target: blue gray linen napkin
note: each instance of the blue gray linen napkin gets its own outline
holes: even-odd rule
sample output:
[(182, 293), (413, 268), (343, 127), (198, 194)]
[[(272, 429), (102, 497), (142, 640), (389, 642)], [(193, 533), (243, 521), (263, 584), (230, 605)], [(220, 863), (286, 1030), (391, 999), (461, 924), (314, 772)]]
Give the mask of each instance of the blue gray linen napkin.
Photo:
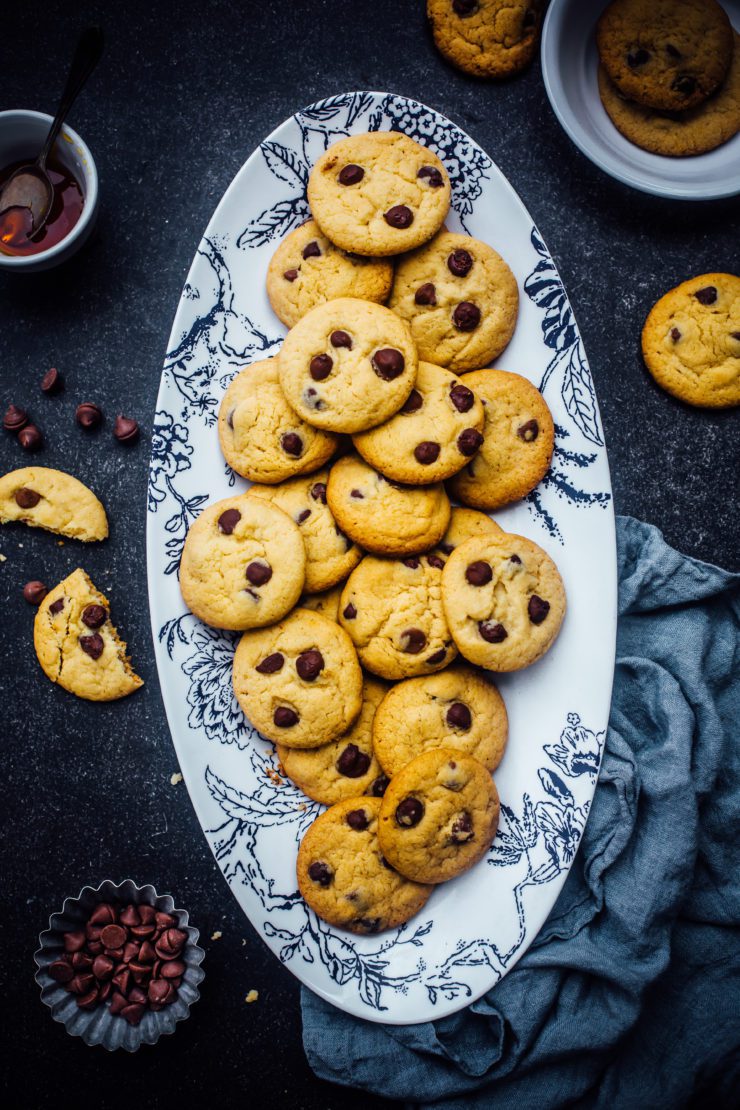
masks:
[(304, 1047), (313, 1070), (322, 1078), (418, 1105), (428, 1103), (444, 1108), (509, 1107), (554, 1110), (560, 1106), (673, 1109), (686, 1105), (740, 1106), (740, 613), (740, 576), (688, 558), (669, 548), (656, 528), (629, 518), (618, 518), (619, 617), (615, 682), (605, 754), (591, 812), (576, 860), (552, 913), (530, 950), (497, 986), (466, 1010), (436, 1022), (404, 1027), (375, 1025), (346, 1015), (304, 989), (302, 995)]

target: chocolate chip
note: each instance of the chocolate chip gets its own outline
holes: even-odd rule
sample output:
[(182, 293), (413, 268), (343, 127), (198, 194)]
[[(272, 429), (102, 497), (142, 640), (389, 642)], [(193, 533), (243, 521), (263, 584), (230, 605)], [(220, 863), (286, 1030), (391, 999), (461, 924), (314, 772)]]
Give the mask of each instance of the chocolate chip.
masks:
[(371, 362), (373, 368), (378, 377), (385, 381), (393, 380), (403, 373), (405, 366), (405, 360), (403, 354), (395, 348), (383, 348), (375, 351), (372, 357)]
[(682, 95), (688, 97), (693, 95), (696, 90), (696, 80), (693, 76), (686, 74), (681, 74), (676, 77), (672, 83), (671, 88)]
[(521, 564), (522, 562), (521, 558), (517, 554), (513, 554), (509, 556), (509, 562), (516, 564)]
[(101, 409), (96, 404), (89, 402), (81, 404), (77, 407), (75, 417), (78, 424), (86, 430), (92, 430), (100, 426), (103, 420), (103, 414)]
[(7, 409), (3, 419), (3, 426), (7, 431), (18, 432), (28, 423), (28, 415), (25, 410), (14, 404), (10, 404)]
[(404, 653), (413, 654), (419, 654), (427, 644), (427, 638), (423, 631), (417, 628), (410, 628), (403, 631), (400, 636), (401, 649)]
[(353, 346), (353, 342), (351, 337), (345, 330), (336, 330), (331, 333), (330, 340), (333, 347), (338, 348), (345, 348), (351, 350)]
[(694, 293), (695, 298), (703, 305), (709, 306), (717, 301), (717, 289), (713, 286), (708, 286), (699, 290)]
[(357, 616), (357, 611), (355, 607), (351, 602), (345, 608), (343, 612), (344, 619), (353, 619)]
[(327, 864), (323, 862), (318, 861), (311, 864), (308, 869), (308, 874), (312, 881), (325, 888), (329, 886), (333, 879), (333, 872)]
[(433, 554), (427, 555), (427, 561), (428, 565), (435, 568), (440, 570), (444, 568), (445, 562), (442, 558)]
[(321, 256), (322, 252), (318, 244), (315, 240), (308, 243), (304, 248), (302, 252), (302, 256), (304, 260), (313, 257)]
[(280, 443), (283, 451), (292, 457), (298, 458), (302, 454), (303, 448), (303, 441), (300, 435), (296, 433), (284, 433), (281, 437)]
[(401, 560), (402, 563), (407, 567), (414, 570), (419, 568), (420, 564), (420, 560), (415, 557), (408, 557)]
[(313, 485), (310, 492), (312, 499), (319, 501), (323, 504), (327, 504), (326, 493), (327, 488), (325, 483), (320, 482)]
[(321, 411), (325, 407), (323, 401), (317, 397), (317, 391), (311, 387), (304, 391), (304, 402), (310, 407), (317, 411)]
[(264, 562), (253, 561), (249, 563), (246, 569), (246, 579), (254, 586), (261, 586), (269, 582), (273, 575), (273, 571), (270, 565)]
[(101, 954), (95, 958), (92, 964), (92, 971), (97, 979), (103, 981), (111, 978), (114, 971), (114, 962), (108, 957)]
[(284, 657), (282, 653), (278, 652), (274, 652), (263, 659), (260, 663), (256, 665), (255, 670), (261, 674), (273, 674), (279, 672), (282, 668), (284, 664)]
[(63, 935), (63, 945), (67, 953), (74, 953), (80, 951), (84, 948), (86, 939), (84, 931), (79, 930), (65, 932)]
[(53, 615), (57, 615), (61, 611), (64, 606), (66, 599), (63, 597), (58, 599), (54, 602), (50, 604), (49, 608), (49, 612)]
[(397, 807), (395, 813), (395, 818), (398, 825), (402, 827), (413, 827), (419, 824), (424, 814), (424, 805), (419, 799), (409, 796), (402, 800)]
[(43, 443), (43, 437), (37, 426), (29, 423), (18, 432), (18, 440), (22, 448), (29, 451), (34, 451), (40, 448)]
[(731, 337), (737, 341), (740, 341), (740, 331), (736, 331), (731, 333)]
[(627, 53), (627, 63), (631, 68), (635, 68), (646, 63), (650, 58), (650, 53), (645, 49), (640, 47)]
[(309, 365), (309, 371), (313, 380), (318, 381), (322, 381), (328, 377), (333, 367), (333, 359), (327, 354), (320, 354), (312, 358)]
[(478, 5), (477, 0), (453, 0), (453, 9), (460, 17), (464, 18), (472, 14), (477, 9)]
[(541, 624), (546, 618), (550, 610), (550, 603), (533, 593), (528, 600), (528, 613), (530, 621), (536, 625)]
[(297, 279), (298, 275), (298, 270), (294, 268), (285, 270), (283, 274), (284, 279), (292, 283)]
[(365, 171), (360, 165), (350, 163), (343, 167), (338, 176), (339, 183), (344, 186), (351, 186), (357, 184), (363, 179)]
[(314, 681), (325, 667), (324, 659), (320, 651), (316, 649), (311, 649), (299, 655), (296, 661), (296, 670), (300, 678), (305, 681), (310, 682)]
[(74, 974), (70, 964), (63, 960), (55, 960), (47, 969), (48, 973), (52, 979), (62, 984), (68, 983), (73, 979)]
[(21, 487), (15, 493), (14, 498), (18, 506), (23, 509), (30, 509), (36, 506), (41, 499), (41, 495), (32, 489), (25, 487)]
[(446, 715), (446, 719), (447, 723), (450, 727), (466, 731), (470, 729), (472, 722), (472, 718), (470, 710), (463, 702), (454, 702), (449, 708)]
[(423, 404), (423, 400), (421, 394), (415, 389), (413, 389), (403, 406), (401, 407), (400, 412), (404, 414), (410, 414), (419, 410)]
[(456, 384), (450, 390), (449, 396), (452, 403), (459, 413), (463, 413), (469, 411), (472, 407), (475, 401), (475, 397), (472, 391), (467, 387), (461, 384)]
[(672, 57), (679, 60), (682, 56), (681, 51), (677, 48), (671, 43), (666, 43), (665, 49), (668, 54)]
[(473, 259), (470, 253), (464, 249), (456, 249), (448, 255), (447, 264), (448, 268), (454, 276), (463, 277), (469, 273), (473, 265)]
[(414, 455), (417, 461), (423, 465), (429, 465), (435, 462), (439, 456), (440, 452), (440, 444), (432, 441), (423, 441), (418, 444), (414, 450)]
[(436, 305), (436, 289), (434, 284), (430, 282), (426, 282), (419, 286), (415, 293), (414, 299), (416, 304), (421, 306), (432, 305)]
[(223, 534), (230, 535), (233, 533), (234, 529), (241, 518), (241, 514), (239, 510), (232, 508), (224, 511), (219, 517), (217, 523), (217, 527)]
[(126, 928), (116, 924), (110, 924), (103, 927), (101, 931), (100, 938), (104, 946), (107, 948), (115, 949), (123, 946), (127, 940), (128, 936)]
[(113, 434), (117, 441), (124, 443), (134, 443), (139, 437), (140, 430), (138, 423), (134, 420), (118, 413), (114, 423)]
[(382, 924), (382, 919), (378, 917), (373, 918), (363, 917), (354, 920), (353, 925), (354, 929), (366, 934), (375, 934), (380, 931)]
[(409, 207), (405, 205), (395, 205), (388, 210), (384, 215), (384, 219), (388, 225), (395, 229), (407, 229), (412, 223), (414, 218), (413, 213)]
[(674, 326), (670, 332), (670, 336), (674, 343), (678, 342), (681, 337), (681, 332), (678, 327)]
[(311, 508), (306, 508), (299, 513), (296, 519), (296, 523), (299, 525), (305, 522), (311, 515)]
[(458, 329), (465, 332), (474, 330), (479, 325), (481, 317), (480, 309), (473, 302), (462, 301), (456, 307), (452, 315), (453, 322)]
[(429, 665), (436, 665), (443, 662), (446, 657), (447, 649), (443, 647), (443, 648), (432, 654), (426, 661)]
[(284, 728), (294, 727), (299, 721), (299, 716), (297, 712), (290, 707), (280, 706), (275, 709), (273, 716), (274, 723), (277, 727)]
[(336, 767), (339, 774), (349, 778), (358, 778), (366, 774), (371, 762), (370, 756), (359, 749), (357, 745), (350, 743), (343, 749), (336, 762)]
[(459, 844), (466, 843), (473, 839), (474, 834), (472, 816), (466, 811), (456, 817), (452, 825), (450, 838), (452, 843)]
[(105, 622), (108, 616), (107, 610), (104, 606), (97, 604), (90, 604), (82, 611), (81, 618), (82, 622), (88, 627), (95, 630), (101, 627)]
[(441, 542), (438, 546), (441, 551), (446, 555), (450, 555), (456, 546), (447, 542)]
[(350, 497), (354, 499), (364, 499), (364, 494), (358, 489), (352, 489), (350, 493)]
[(23, 597), (29, 603), (35, 605), (39, 605), (46, 595), (48, 591), (44, 583), (37, 580), (27, 582), (23, 589)]
[(92, 634), (79, 637), (79, 644), (81, 649), (94, 660), (99, 659), (103, 652), (104, 648), (104, 642), (101, 636), (97, 633)]
[(355, 831), (362, 831), (368, 828), (369, 822), (366, 812), (362, 809), (358, 809), (347, 812), (346, 820), (348, 825)]
[(476, 560), (468, 565), (465, 572), (465, 576), (468, 583), (477, 587), (481, 587), (487, 584), (492, 580), (493, 574), (490, 564), (481, 560)]
[(137, 907), (133, 904), (129, 904), (119, 915), (119, 921), (124, 925), (128, 927), (138, 926), (141, 922), (141, 918)]
[(457, 445), (458, 449), (463, 456), (468, 457), (472, 456), (481, 447), (484, 437), (477, 429), (469, 428), (461, 432), (457, 439)]
[(376, 797), (382, 797), (384, 794), (390, 781), (387, 775), (381, 773), (372, 783), (367, 792), (370, 795)]
[(517, 428), (517, 436), (525, 442), (532, 442), (538, 438), (539, 432), (539, 425), (536, 419), (531, 419)]
[(417, 179), (426, 180), (429, 186), (433, 188), (441, 188), (444, 184), (444, 180), (439, 169), (432, 166), (422, 166), (417, 173)]
[(506, 639), (508, 634), (504, 626), (491, 620), (485, 620), (478, 623), (479, 633), (483, 639), (490, 643), (499, 643)]

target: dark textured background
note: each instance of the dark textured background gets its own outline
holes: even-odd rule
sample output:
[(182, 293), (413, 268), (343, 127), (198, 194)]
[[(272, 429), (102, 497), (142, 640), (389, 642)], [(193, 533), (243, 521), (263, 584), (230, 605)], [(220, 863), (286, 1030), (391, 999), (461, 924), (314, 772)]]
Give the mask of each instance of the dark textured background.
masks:
[[(313, 1079), (301, 1049), (297, 981), (269, 954), (242, 915), (215, 867), (183, 787), (169, 785), (177, 764), (160, 701), (148, 623), (144, 543), (147, 434), (136, 447), (122, 448), (111, 437), (112, 418), (121, 410), (149, 429), (168, 334), (184, 278), (203, 230), (221, 194), (252, 149), (286, 116), (319, 97), (356, 88), (391, 90), (418, 98), (454, 118), (497, 161), (533, 215), (560, 268), (583, 333), (601, 404), (617, 509), (655, 522), (675, 546), (704, 559), (738, 568), (738, 412), (708, 413), (683, 406), (655, 388), (639, 360), (639, 328), (657, 296), (685, 277), (737, 265), (739, 223), (736, 202), (684, 205), (640, 195), (611, 181), (579, 154), (560, 130), (546, 99), (538, 65), (508, 85), (480, 84), (453, 71), (435, 53), (425, 29), (422, 0), (318, 0), (156, 5), (149, 1), (58, 6), (7, 5), (0, 48), (1, 106), (54, 110), (77, 34), (90, 21), (103, 24), (108, 42), (104, 59), (69, 119), (93, 150), (100, 176), (102, 203), (97, 236), (75, 260), (48, 275), (0, 276), (0, 406), (12, 401), (30, 408), (47, 439), (37, 463), (69, 469), (101, 494), (112, 522), (110, 542), (87, 548), (14, 525), (0, 534), (0, 566), (3, 788), (0, 995), (6, 1051), (2, 1078), (9, 1107), (122, 1107), (143, 1099), (153, 1108), (248, 1104), (336, 1109), (359, 1105), (355, 1095)], [(200, 929), (207, 951), (202, 999), (176, 1034), (132, 1057), (87, 1048), (50, 1021), (32, 978), (36, 936), (65, 896), (89, 881), (130, 876), (172, 893)], [(42, 678), (31, 646), (33, 612), (20, 595), (26, 579), (59, 580), (81, 562), (112, 599), (114, 614), (147, 686), (121, 704), (97, 705), (77, 701)], [(80, 400), (95, 400), (106, 410), (106, 426), (86, 436), (73, 421)], [(65, 375), (66, 392), (52, 400), (39, 393), (38, 379), (53, 364)], [(0, 438), (2, 472), (31, 461), (7, 433)], [(251, 987), (261, 992), (256, 1006), (242, 1001)], [(362, 1106), (382, 1105), (363, 1095)]]

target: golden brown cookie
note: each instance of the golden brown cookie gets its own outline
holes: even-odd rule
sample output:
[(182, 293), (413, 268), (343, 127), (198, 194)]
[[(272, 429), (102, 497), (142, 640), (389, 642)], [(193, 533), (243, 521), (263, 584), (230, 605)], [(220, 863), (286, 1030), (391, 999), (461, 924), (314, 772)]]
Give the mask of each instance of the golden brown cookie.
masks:
[(473, 536), (488, 534), (502, 535), (503, 530), (492, 518), (485, 513), (470, 509), (456, 506), (452, 508), (449, 525), (444, 535), (434, 550), (446, 558), (461, 543)]
[(427, 14), (436, 46), (449, 62), (470, 75), (481, 77), (504, 78), (517, 74), (529, 65), (537, 50), (544, 6), (543, 0), (427, 0)]
[(299, 607), (312, 610), (338, 623), (339, 605), (343, 586), (341, 583), (331, 589), (321, 593), (311, 594), (304, 594), (299, 601)]
[(87, 486), (71, 475), (55, 469), (32, 466), (15, 470), (0, 477), (0, 523), (19, 521), (28, 525), (87, 542), (106, 539), (108, 535), (108, 521), (102, 504)]

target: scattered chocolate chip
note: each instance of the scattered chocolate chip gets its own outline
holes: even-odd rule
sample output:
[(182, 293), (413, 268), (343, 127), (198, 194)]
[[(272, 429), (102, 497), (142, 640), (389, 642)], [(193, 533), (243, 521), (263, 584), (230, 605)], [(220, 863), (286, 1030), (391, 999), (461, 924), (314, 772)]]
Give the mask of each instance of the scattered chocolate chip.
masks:
[(316, 649), (311, 649), (300, 654), (296, 660), (296, 670), (300, 678), (307, 682), (311, 682), (315, 680), (324, 668), (324, 659), (320, 651)]
[(442, 558), (434, 554), (431, 554), (426, 557), (428, 565), (435, 568), (440, 570), (444, 568), (445, 562)]
[(18, 432), (18, 440), (22, 448), (30, 451), (34, 451), (40, 448), (43, 443), (43, 438), (41, 433), (37, 426), (33, 424), (28, 424)]
[(423, 399), (420, 393), (415, 389), (413, 389), (403, 406), (401, 407), (400, 412), (404, 414), (410, 414), (419, 410), (423, 404)]
[(447, 263), (448, 269), (454, 276), (463, 277), (469, 273), (473, 265), (473, 259), (470, 253), (464, 249), (456, 249), (448, 255)]
[(298, 270), (294, 268), (291, 268), (284, 271), (283, 275), (284, 279), (292, 283), (297, 279), (298, 275)]
[(452, 6), (455, 13), (464, 18), (474, 13), (478, 6), (477, 0), (453, 0)]
[(87, 430), (92, 430), (100, 426), (103, 420), (103, 414), (101, 409), (96, 404), (89, 402), (78, 405), (75, 416), (77, 423), (83, 428)]
[(353, 342), (351, 337), (345, 330), (336, 330), (330, 334), (331, 345), (336, 348), (345, 348), (351, 350), (353, 346)]
[(671, 338), (674, 343), (678, 342), (681, 337), (681, 332), (678, 327), (674, 327), (671, 329), (670, 334)]
[(461, 454), (466, 457), (471, 457), (482, 445), (484, 437), (477, 429), (469, 428), (461, 432), (457, 439), (457, 447)]
[(426, 180), (429, 186), (433, 188), (441, 188), (444, 184), (444, 180), (439, 169), (432, 166), (422, 166), (417, 173), (417, 179)]
[(23, 588), (23, 597), (29, 603), (35, 605), (39, 605), (46, 595), (48, 591), (44, 583), (38, 580), (28, 581)]
[(384, 381), (390, 381), (396, 379), (405, 369), (405, 360), (403, 354), (395, 348), (383, 348), (376, 351), (373, 355), (371, 361), (375, 373)]
[(536, 625), (541, 624), (546, 618), (550, 610), (550, 603), (533, 593), (528, 602), (528, 613), (530, 621)]
[(310, 492), (312, 498), (323, 504), (327, 504), (326, 493), (327, 488), (325, 483), (320, 482), (313, 485)]
[(508, 634), (505, 628), (502, 624), (489, 620), (485, 620), (478, 623), (479, 633), (483, 639), (490, 643), (499, 643), (506, 639)]
[(296, 523), (300, 525), (306, 521), (311, 515), (311, 508), (306, 508), (299, 513), (296, 519)]
[(284, 664), (284, 658), (283, 654), (279, 652), (275, 652), (264, 658), (260, 663), (256, 665), (255, 669), (258, 673), (265, 674), (273, 674), (279, 672), (282, 668)]
[(357, 611), (355, 607), (352, 603), (348, 603), (343, 612), (344, 619), (353, 619), (357, 616)]
[(298, 458), (302, 454), (303, 448), (303, 441), (300, 435), (296, 433), (286, 433), (281, 436), (280, 444), (283, 451), (292, 457)]
[(405, 630), (401, 633), (400, 640), (401, 649), (404, 653), (413, 654), (419, 654), (427, 644), (427, 638), (423, 631), (417, 628), (410, 628)]
[(402, 800), (396, 808), (395, 817), (397, 824), (402, 827), (413, 827), (419, 824), (424, 814), (424, 805), (419, 799), (409, 796)]
[(280, 706), (275, 709), (273, 716), (274, 723), (277, 727), (284, 728), (294, 727), (299, 721), (299, 716), (297, 712), (290, 707)]
[(63, 939), (64, 948), (67, 953), (73, 953), (80, 951), (84, 948), (86, 939), (84, 931), (79, 930), (64, 932)]
[(539, 432), (539, 425), (536, 419), (531, 419), (517, 428), (517, 436), (525, 442), (532, 442), (538, 438)]
[(402, 558), (401, 562), (407, 567), (414, 570), (419, 568), (420, 564), (420, 560), (415, 557)]
[(369, 821), (365, 811), (361, 808), (347, 813), (346, 818), (347, 823), (354, 831), (364, 831), (369, 826)]
[(57, 615), (61, 611), (64, 606), (65, 602), (65, 598), (61, 597), (63, 598), (58, 598), (55, 602), (51, 603), (49, 607), (49, 612), (53, 615)]
[(509, 562), (516, 564), (521, 564), (522, 562), (521, 558), (517, 554), (513, 554), (509, 556)]
[(123, 946), (128, 938), (126, 928), (116, 924), (109, 924), (101, 929), (100, 939), (105, 947), (115, 949)]
[(101, 636), (97, 633), (92, 634), (79, 637), (79, 644), (81, 649), (94, 660), (99, 659), (103, 652), (104, 648), (104, 642)]
[(695, 298), (703, 305), (709, 306), (717, 301), (717, 289), (713, 286), (708, 286), (699, 290), (694, 293)]
[(357, 184), (363, 179), (365, 171), (360, 165), (350, 163), (343, 167), (338, 176), (339, 183), (344, 186), (351, 186)]
[(679, 60), (682, 56), (681, 51), (671, 43), (666, 43), (665, 49), (668, 54), (672, 57)]
[(380, 774), (371, 784), (367, 792), (370, 795), (376, 797), (382, 797), (389, 784), (390, 780), (385, 774)]
[(322, 252), (318, 244), (315, 240), (308, 243), (304, 248), (302, 252), (302, 256), (304, 260), (313, 257), (321, 256)]
[(468, 583), (477, 587), (481, 587), (487, 584), (492, 580), (493, 574), (490, 564), (482, 560), (476, 560), (468, 565), (465, 572), (465, 576)]
[(406, 229), (412, 224), (414, 217), (413, 213), (409, 207), (405, 205), (395, 205), (388, 210), (384, 215), (384, 219), (389, 226), (395, 229)]
[(333, 879), (333, 872), (329, 866), (323, 862), (318, 861), (311, 864), (308, 869), (308, 874), (312, 881), (325, 888), (329, 886)]
[(52, 979), (61, 984), (66, 984), (70, 982), (74, 975), (72, 968), (66, 961), (61, 959), (53, 962), (48, 968), (48, 973)]
[(443, 648), (432, 654), (426, 661), (429, 665), (436, 665), (443, 662), (446, 657), (447, 649), (443, 647)]
[(261, 586), (269, 582), (273, 574), (272, 566), (264, 562), (253, 561), (248, 564), (245, 572), (247, 580), (254, 586)]
[(336, 767), (339, 774), (349, 778), (358, 778), (363, 776), (367, 771), (370, 765), (371, 759), (369, 755), (361, 750), (354, 743), (350, 743), (342, 751), (336, 762)]
[(109, 957), (101, 954), (96, 957), (92, 963), (92, 972), (97, 979), (103, 981), (112, 977), (115, 965)]
[(469, 411), (472, 407), (475, 401), (475, 395), (469, 388), (461, 384), (456, 384), (450, 390), (449, 396), (452, 403), (459, 413), (463, 413)]
[(450, 838), (452, 843), (456, 844), (460, 844), (468, 842), (473, 839), (474, 834), (472, 816), (466, 811), (456, 817), (452, 825)]
[(429, 305), (433, 306), (437, 304), (436, 295), (436, 289), (434, 284), (430, 282), (426, 282), (419, 286), (415, 293), (414, 299), (416, 304), (421, 306), (425, 306)]
[(327, 354), (320, 354), (312, 358), (309, 365), (309, 371), (313, 380), (318, 381), (325, 380), (329, 375), (333, 367), (333, 359)]
[(472, 722), (472, 716), (469, 708), (463, 702), (454, 702), (449, 708), (446, 715), (446, 719), (447, 723), (450, 727), (466, 731), (470, 729)]
[(650, 58), (650, 53), (645, 49), (640, 47), (627, 53), (627, 63), (631, 68), (635, 68), (646, 63)]
[(5, 413), (3, 420), (3, 426), (5, 430), (12, 432), (18, 432), (28, 424), (28, 414), (25, 410), (14, 404), (10, 404)]
[(474, 330), (479, 325), (481, 317), (480, 309), (473, 302), (462, 301), (456, 307), (453, 312), (452, 317), (453, 322), (458, 329), (465, 332)]
[(28, 509), (33, 508), (38, 504), (41, 499), (41, 495), (37, 492), (27, 487), (21, 487), (15, 493), (14, 498), (18, 506), (23, 509)]
[(696, 80), (693, 76), (686, 74), (681, 74), (676, 77), (672, 83), (671, 88), (682, 95), (688, 97), (693, 95), (696, 90)]
[(134, 420), (118, 413), (114, 423), (113, 434), (117, 441), (124, 443), (134, 443), (139, 437), (140, 430), (138, 423)]
[(352, 489), (350, 493), (350, 497), (354, 499), (364, 499), (364, 494), (358, 489)]
[(317, 392), (314, 388), (310, 387), (304, 391), (304, 402), (310, 407), (317, 411), (321, 411), (325, 407), (323, 400), (317, 397)]
[(224, 511), (219, 517), (217, 523), (217, 527), (223, 534), (230, 535), (233, 533), (234, 529), (241, 518), (241, 514), (239, 510), (232, 508)]
[(105, 622), (108, 616), (107, 611), (104, 606), (97, 604), (89, 604), (82, 612), (81, 619), (84, 624), (91, 629), (95, 630), (100, 628)]
[(435, 462), (439, 456), (440, 452), (440, 444), (432, 441), (423, 441), (418, 444), (414, 450), (414, 455), (417, 461), (423, 465), (429, 465)]

